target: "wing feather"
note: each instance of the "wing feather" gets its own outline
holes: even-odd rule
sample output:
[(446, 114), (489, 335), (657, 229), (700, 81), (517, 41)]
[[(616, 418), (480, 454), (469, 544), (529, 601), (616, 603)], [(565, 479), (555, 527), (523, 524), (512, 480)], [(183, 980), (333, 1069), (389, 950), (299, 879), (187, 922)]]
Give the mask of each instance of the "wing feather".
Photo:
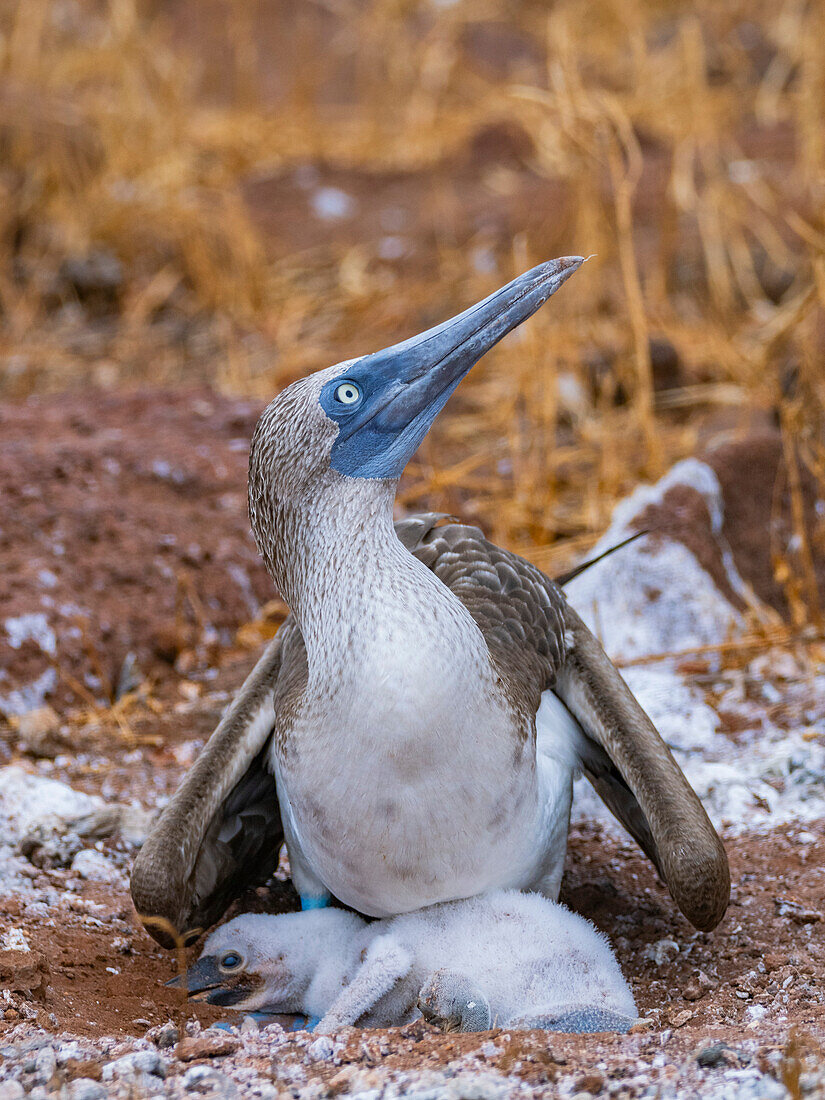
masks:
[(246, 889), (268, 877), (276, 867), (283, 836), (275, 780), (266, 768), (266, 750), (275, 723), (276, 703), (287, 691), (299, 691), (307, 673), (302, 639), (294, 620), (287, 620), (260, 658), (194, 764), (161, 815), (135, 861), (130, 886), (136, 911), (150, 934), (167, 947), (191, 938), (217, 921), (233, 899)]
[(454, 523), (440, 527), (432, 516), (419, 525), (420, 539), (405, 543), (459, 597), (482, 630), (511, 702), (518, 709), (527, 735), (535, 733), (535, 718), (544, 689), (553, 688), (580, 724), (586, 738), (581, 763), (594, 788), (659, 869), (680, 909), (696, 927), (709, 931), (722, 919), (729, 899), (730, 879), (725, 850), (705, 811), (664, 742), (593, 634), (568, 604), (560, 586), (527, 561), (488, 542), (479, 529)]

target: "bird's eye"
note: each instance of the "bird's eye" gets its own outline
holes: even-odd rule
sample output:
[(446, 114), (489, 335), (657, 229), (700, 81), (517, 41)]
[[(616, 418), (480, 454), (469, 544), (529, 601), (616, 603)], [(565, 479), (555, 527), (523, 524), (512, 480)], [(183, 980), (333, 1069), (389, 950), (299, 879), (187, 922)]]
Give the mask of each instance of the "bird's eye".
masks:
[(346, 381), (338, 385), (334, 392), (335, 399), (340, 403), (344, 405), (352, 405), (358, 402), (361, 396), (361, 390), (356, 384), (350, 381)]
[(225, 970), (233, 970), (237, 969), (242, 965), (243, 961), (242, 957), (237, 952), (231, 951), (223, 955), (220, 961), (221, 968)]

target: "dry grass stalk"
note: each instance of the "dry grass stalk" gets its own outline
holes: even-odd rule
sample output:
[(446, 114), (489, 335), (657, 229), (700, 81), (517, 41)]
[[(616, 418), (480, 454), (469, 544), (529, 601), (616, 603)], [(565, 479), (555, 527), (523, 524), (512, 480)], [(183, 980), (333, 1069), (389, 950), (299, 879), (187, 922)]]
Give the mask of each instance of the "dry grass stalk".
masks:
[[(461, 513), (532, 557), (584, 545), (602, 528), (616, 499), (643, 478), (699, 448), (706, 420), (735, 422), (735, 401), (767, 412), (794, 402), (792, 459), (822, 480), (825, 463), (825, 374), (821, 371), (825, 305), (825, 223), (821, 195), (825, 150), (820, 114), (825, 56), (822, 5), (746, 0), (739, 4), (650, 5), (628, 0), (543, 5), (463, 0), (444, 8), (422, 0), (325, 3), (293, 8), (249, 0), (169, 8), (143, 0), (18, 0), (0, 11), (0, 384), (9, 395), (73, 385), (206, 380), (262, 398), (304, 371), (389, 342), (459, 308), (550, 253), (597, 253), (560, 297), (474, 374), (412, 468), (401, 495), (406, 505)], [(114, 257), (120, 272), (102, 311), (66, 272), (99, 252)], [(351, 195), (356, 213), (321, 225), (302, 196), (327, 183)], [(675, 348), (684, 382), (662, 392), (649, 337), (666, 337)], [(791, 562), (805, 617), (817, 614), (805, 555)], [(479, 151), (505, 128), (521, 152), (492, 159)], [(375, 224), (394, 205), (406, 219), (376, 233)], [(253, 197), (264, 184), (276, 188), (268, 206)], [(536, 210), (532, 194), (556, 196)]]

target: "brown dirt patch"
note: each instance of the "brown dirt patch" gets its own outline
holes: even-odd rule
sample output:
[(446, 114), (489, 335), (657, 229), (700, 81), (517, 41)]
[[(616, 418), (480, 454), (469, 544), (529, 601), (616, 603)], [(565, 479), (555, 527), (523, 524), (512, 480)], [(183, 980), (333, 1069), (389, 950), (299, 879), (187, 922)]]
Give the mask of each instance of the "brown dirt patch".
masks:
[(0, 695), (30, 682), (54, 664), (61, 680), (53, 699), (59, 704), (112, 701), (126, 654), (133, 653), (142, 672), (158, 682), (168, 678), (180, 654), (190, 650), (201, 665), (234, 641), (234, 631), (275, 594), (249, 534), (245, 493), (248, 443), (261, 407), (203, 390), (149, 392), (129, 395), (94, 392), (5, 404), (0, 411), (0, 494), (6, 503), (0, 533), (0, 606), (3, 620), (31, 614), (44, 614), (56, 641), (54, 658), (31, 639), (13, 649), (6, 631), (0, 628)]
[(647, 531), (654, 544), (665, 538), (683, 543), (713, 580), (719, 590), (730, 603), (739, 610), (744, 610), (745, 603), (732, 587), (725, 567), (722, 550), (712, 528), (711, 518), (705, 499), (699, 491), (687, 485), (677, 485), (666, 492), (659, 503), (648, 505), (633, 522), (635, 530)]
[[(762, 431), (708, 448), (702, 457), (715, 472), (721, 485), (724, 508), (721, 542), (714, 531), (706, 502), (699, 491), (687, 485), (676, 485), (665, 494), (660, 502), (644, 509), (634, 521), (635, 529), (649, 531), (653, 540), (668, 538), (682, 542), (704, 568), (726, 599), (741, 611), (747, 606), (731, 585), (724, 561), (724, 550), (729, 549), (738, 572), (762, 601), (787, 618), (792, 612), (792, 604), (808, 599), (808, 613), (825, 602), (825, 505), (820, 484), (804, 463), (798, 459), (798, 515), (795, 519), (791, 482), (779, 432)], [(803, 538), (810, 552), (810, 568), (806, 565), (802, 545)]]
[[(781, 579), (783, 562), (792, 567), (792, 574), (800, 574), (800, 551), (793, 519), (791, 483), (780, 436), (776, 433), (764, 433), (746, 439), (719, 445), (708, 451), (707, 460), (716, 473), (722, 487), (725, 506), (723, 533), (729, 544), (738, 569), (760, 598), (784, 615), (789, 613), (788, 592)], [(825, 600), (825, 517), (821, 487), (809, 469), (799, 461), (799, 497), (803, 530), (812, 553), (815, 590), (820, 608)]]

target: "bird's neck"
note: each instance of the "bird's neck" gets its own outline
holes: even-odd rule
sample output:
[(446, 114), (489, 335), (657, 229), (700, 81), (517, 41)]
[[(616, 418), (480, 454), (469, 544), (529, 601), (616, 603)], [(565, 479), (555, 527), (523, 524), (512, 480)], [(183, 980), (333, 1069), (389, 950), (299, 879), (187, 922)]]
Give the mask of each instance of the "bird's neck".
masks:
[(305, 500), (279, 502), (276, 536), (266, 557), (271, 574), (299, 622), (311, 661), (321, 647), (331, 657), (330, 648), (350, 643), (365, 630), (380, 605), (387, 612), (394, 605), (402, 605), (419, 577), (419, 569), (428, 573), (399, 542), (392, 523), (396, 482), (338, 478)]
[(298, 620), (307, 652), (311, 698), (328, 699), (331, 693), (350, 699), (363, 696), (363, 686), (393, 682), (396, 696), (405, 683), (413, 696), (425, 691), (431, 699), (453, 688), (460, 672), (455, 663), (460, 653), (467, 680), (477, 687), (489, 670), (489, 652), (479, 628), (455, 594), (402, 545), (394, 531), (392, 510), (397, 482), (336, 477), (315, 486), (305, 499), (279, 501), (265, 540), (257, 538), (269, 571)]

